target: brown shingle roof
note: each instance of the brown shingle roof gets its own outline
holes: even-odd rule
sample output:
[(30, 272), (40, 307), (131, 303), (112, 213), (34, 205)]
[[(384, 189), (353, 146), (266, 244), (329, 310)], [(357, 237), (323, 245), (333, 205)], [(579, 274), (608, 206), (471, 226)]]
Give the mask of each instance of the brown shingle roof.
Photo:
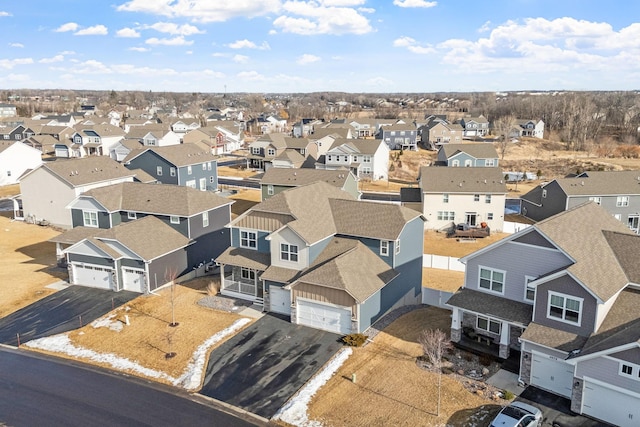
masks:
[(533, 306), (525, 303), (510, 300), (506, 300), (502, 297), (470, 289), (462, 288), (449, 298), (446, 304), (452, 306), (478, 313), (482, 313), (496, 318), (510, 321), (525, 325), (529, 324), (532, 318)]
[(216, 260), (217, 263), (239, 266), (260, 271), (263, 271), (270, 265), (271, 257), (269, 253), (259, 252), (255, 250), (242, 248), (228, 247)]
[(440, 149), (445, 153), (446, 158), (449, 158), (455, 154), (462, 152), (466, 153), (475, 158), (497, 158), (498, 156), (495, 147), (490, 143), (463, 143), (459, 144), (455, 143), (449, 143), (447, 144), (443, 144)]
[(66, 160), (62, 159), (44, 163), (41, 167), (49, 171), (70, 185), (75, 187), (97, 182), (101, 182), (129, 177), (133, 177), (134, 173), (123, 166), (114, 160), (106, 156), (93, 156), (84, 158)]
[(264, 174), (261, 180), (261, 184), (283, 185), (290, 186), (300, 186), (309, 184), (318, 181), (323, 181), (340, 188), (344, 186), (349, 172), (343, 171), (312, 169), (299, 169), (277, 168), (269, 168)]
[(423, 192), (432, 193), (476, 193), (507, 194), (507, 189), (501, 169), (492, 167), (446, 167), (426, 166), (420, 168), (419, 180)]
[(606, 171), (586, 172), (587, 177), (561, 178), (555, 180), (565, 193), (570, 196), (629, 195), (640, 194), (640, 171), (631, 170), (629, 171)]
[(124, 160), (123, 163), (129, 162), (143, 153), (147, 151), (151, 151), (177, 167), (179, 167), (216, 161), (216, 157), (208, 149), (201, 145), (193, 143), (180, 144), (161, 147), (147, 147), (131, 151)]
[(582, 348), (588, 338), (571, 333), (562, 330), (548, 327), (535, 323), (530, 323), (521, 336), (521, 339), (566, 352), (570, 352)]

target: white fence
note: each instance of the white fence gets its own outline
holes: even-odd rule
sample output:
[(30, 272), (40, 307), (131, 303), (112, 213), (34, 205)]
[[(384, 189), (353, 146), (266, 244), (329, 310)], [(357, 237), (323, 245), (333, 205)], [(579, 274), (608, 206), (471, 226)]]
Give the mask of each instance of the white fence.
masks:
[(512, 234), (520, 231), (531, 226), (530, 224), (517, 223), (513, 222), (506, 222), (506, 220), (503, 224), (503, 232), (506, 233)]
[(440, 269), (457, 271), (464, 272), (465, 270), (465, 265), (460, 262), (458, 258), (437, 255), (427, 254), (423, 254), (423, 268), (435, 268)]
[(427, 305), (436, 306), (440, 308), (448, 309), (452, 309), (444, 304), (448, 301), (448, 299), (454, 294), (451, 292), (447, 292), (429, 288), (422, 287), (422, 303)]

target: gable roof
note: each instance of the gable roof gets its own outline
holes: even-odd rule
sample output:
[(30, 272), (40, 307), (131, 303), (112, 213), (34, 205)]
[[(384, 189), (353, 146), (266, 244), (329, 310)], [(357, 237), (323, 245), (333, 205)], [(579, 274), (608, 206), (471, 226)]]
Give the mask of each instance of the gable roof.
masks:
[(127, 163), (148, 151), (152, 152), (177, 167), (187, 166), (212, 161), (216, 161), (215, 155), (208, 149), (199, 144), (191, 143), (180, 144), (161, 147), (146, 147), (133, 150), (124, 158), (123, 163)]
[(350, 172), (343, 170), (302, 169), (274, 168), (270, 168), (262, 175), (261, 184), (266, 185), (300, 186), (310, 184), (317, 181), (323, 181), (340, 188), (344, 186)]
[(335, 154), (336, 152), (345, 153), (353, 153), (369, 155), (374, 155), (383, 143), (386, 146), (383, 140), (377, 139), (354, 139), (338, 138), (334, 140), (331, 148), (327, 152), (327, 154)]
[(423, 192), (428, 193), (478, 193), (507, 194), (507, 189), (503, 174), (500, 168), (492, 167), (454, 167), (432, 166), (424, 166), (420, 168), (418, 180)]
[(120, 211), (127, 211), (188, 217), (226, 205), (231, 205), (233, 201), (213, 193), (188, 187), (166, 184), (161, 185), (132, 182), (125, 182), (117, 184), (93, 189), (82, 194), (79, 198), (93, 198), (111, 212)]
[(560, 178), (555, 180), (561, 188), (568, 196), (574, 196), (623, 195), (629, 195), (640, 194), (640, 171), (628, 170), (630, 171), (606, 171), (586, 172), (578, 177), (564, 178)]
[(496, 150), (492, 143), (463, 143), (459, 144), (455, 143), (448, 143), (442, 145), (440, 148), (448, 159), (459, 153), (466, 153), (475, 158), (497, 158), (498, 155)]
[[(60, 159), (43, 163), (40, 167), (34, 170), (41, 168), (56, 176), (71, 186), (76, 187), (92, 183), (123, 179), (129, 177), (133, 177), (134, 173), (109, 157), (105, 156), (89, 156), (91, 157), (68, 159)], [(24, 180), (30, 173), (22, 177)]]

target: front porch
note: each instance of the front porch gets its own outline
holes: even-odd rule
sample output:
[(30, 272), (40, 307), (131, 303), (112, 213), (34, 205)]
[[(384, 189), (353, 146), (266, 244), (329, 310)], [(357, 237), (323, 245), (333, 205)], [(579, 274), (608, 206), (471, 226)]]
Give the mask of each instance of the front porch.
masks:
[(266, 253), (262, 253), (251, 249), (231, 247), (226, 250), (216, 259), (216, 263), (220, 268), (220, 294), (226, 296), (251, 301), (255, 304), (264, 306), (264, 287), (263, 282), (260, 276), (270, 264), (270, 254)]

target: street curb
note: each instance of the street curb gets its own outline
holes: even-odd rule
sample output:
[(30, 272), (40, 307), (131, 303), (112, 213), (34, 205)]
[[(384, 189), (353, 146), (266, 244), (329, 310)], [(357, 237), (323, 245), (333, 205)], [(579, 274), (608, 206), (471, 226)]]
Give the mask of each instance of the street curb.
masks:
[(263, 417), (227, 403), (208, 396), (203, 395), (198, 393), (191, 393), (191, 395), (194, 399), (203, 400), (208, 403), (225, 408), (229, 412), (233, 414), (239, 414), (251, 419), (258, 421), (266, 425), (270, 423), (269, 419)]

